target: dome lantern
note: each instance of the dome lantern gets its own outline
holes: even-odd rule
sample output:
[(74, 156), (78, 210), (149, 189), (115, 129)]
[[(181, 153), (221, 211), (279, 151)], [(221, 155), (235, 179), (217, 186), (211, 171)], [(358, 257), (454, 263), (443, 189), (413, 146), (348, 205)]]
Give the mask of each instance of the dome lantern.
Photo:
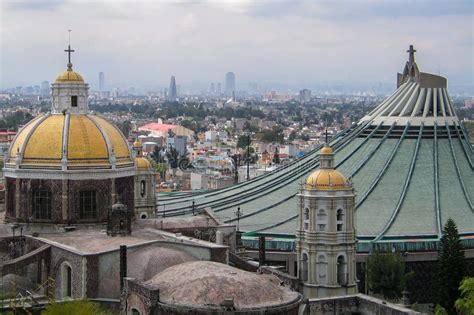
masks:
[(61, 113), (86, 114), (88, 111), (88, 105), (87, 101), (88, 97), (88, 84), (85, 83), (83, 77), (72, 69), (71, 54), (76, 50), (71, 49), (70, 43), (65, 51), (68, 55), (67, 70), (59, 74), (52, 86), (52, 113)]
[(334, 169), (334, 153), (332, 147), (326, 142), (322, 149), (320, 151), (320, 168), (314, 172), (307, 178), (306, 182), (305, 189), (314, 190), (343, 190), (352, 189), (351, 185), (344, 175), (338, 171)]

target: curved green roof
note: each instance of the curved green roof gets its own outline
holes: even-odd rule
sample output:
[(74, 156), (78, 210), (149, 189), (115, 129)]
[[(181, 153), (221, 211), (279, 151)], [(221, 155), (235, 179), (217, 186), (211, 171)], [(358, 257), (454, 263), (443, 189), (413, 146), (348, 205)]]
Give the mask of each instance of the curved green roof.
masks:
[[(356, 202), (356, 229), (359, 240), (380, 243), (388, 241), (408, 242), (423, 239), (429, 242), (439, 239), (443, 224), (449, 217), (455, 221), (461, 234), (467, 236), (474, 236), (474, 191), (473, 150), (455, 113), (443, 78), (423, 73), (401, 75), (399, 88), (389, 97), (357, 124), (335, 136), (330, 142), (335, 152), (336, 168), (352, 181), (357, 193)], [(187, 215), (192, 212), (192, 200), (197, 208), (211, 207), (224, 222), (236, 222), (235, 210), (239, 206), (244, 215), (240, 217), (240, 229), (249, 232), (293, 236), (296, 229), (297, 201), (295, 197), (302, 181), (319, 166), (319, 147), (303, 157), (279, 169), (249, 181), (223, 189), (201, 193), (181, 194), (177, 196), (159, 196), (159, 215)]]

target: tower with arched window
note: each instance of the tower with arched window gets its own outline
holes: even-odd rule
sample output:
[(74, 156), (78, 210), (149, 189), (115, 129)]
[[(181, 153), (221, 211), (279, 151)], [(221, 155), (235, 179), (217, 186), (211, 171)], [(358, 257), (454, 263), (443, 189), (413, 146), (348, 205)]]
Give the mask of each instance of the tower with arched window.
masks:
[(134, 179), (134, 186), (135, 191), (134, 195), (135, 217), (142, 219), (146, 219), (155, 217), (156, 204), (155, 179), (155, 173), (149, 160), (143, 156), (143, 152), (142, 143), (138, 140), (133, 143), (133, 148), (135, 155), (135, 162), (137, 169)]
[(356, 278), (355, 248), (354, 209), (355, 193), (351, 183), (341, 173), (334, 169), (334, 155), (331, 147), (325, 144), (320, 153), (320, 168), (309, 176), (298, 194), (299, 201), (298, 212), (298, 225), (296, 233), (296, 247), (298, 258), (298, 275), (301, 281), (304, 295), (308, 297), (324, 297), (344, 295), (357, 293)]

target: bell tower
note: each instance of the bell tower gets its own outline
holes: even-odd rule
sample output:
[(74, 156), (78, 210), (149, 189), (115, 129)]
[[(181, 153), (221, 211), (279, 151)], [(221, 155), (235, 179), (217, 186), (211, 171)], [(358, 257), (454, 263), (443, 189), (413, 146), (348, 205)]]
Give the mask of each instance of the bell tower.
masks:
[(71, 49), (70, 38), (69, 39), (68, 49), (65, 50), (68, 54), (67, 70), (59, 74), (55, 81), (52, 85), (52, 89), (51, 93), (52, 97), (52, 113), (55, 114), (65, 113), (78, 114), (87, 114), (88, 110), (88, 84), (85, 83), (83, 77), (72, 69), (71, 54), (76, 50)]
[(137, 170), (134, 179), (134, 184), (135, 190), (134, 194), (135, 216), (140, 219), (146, 219), (155, 217), (156, 208), (155, 173), (149, 161), (143, 155), (143, 144), (138, 140), (133, 143), (133, 149), (135, 153), (135, 162)]
[(355, 193), (351, 184), (341, 173), (334, 169), (334, 156), (332, 148), (326, 144), (320, 151), (320, 168), (310, 175), (302, 186), (298, 195), (299, 201), (298, 210), (298, 225), (296, 233), (296, 243), (298, 274), (303, 288), (302, 293), (308, 298), (337, 296), (357, 293), (355, 256), (356, 252), (355, 246), (356, 242), (354, 223), (354, 209)]

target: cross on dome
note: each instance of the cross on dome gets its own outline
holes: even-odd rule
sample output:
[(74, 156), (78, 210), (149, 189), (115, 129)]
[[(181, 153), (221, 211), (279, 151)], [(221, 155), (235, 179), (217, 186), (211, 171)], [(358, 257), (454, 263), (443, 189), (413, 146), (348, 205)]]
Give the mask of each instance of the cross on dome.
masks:
[(414, 55), (416, 51), (417, 50), (415, 50), (413, 45), (409, 45), (409, 50), (406, 51), (409, 53), (409, 61), (410, 63), (414, 63), (415, 61), (415, 55)]
[(72, 50), (70, 44), (70, 34), (72, 30), (68, 30), (69, 34), (69, 36), (68, 49), (64, 50), (64, 51), (68, 53), (68, 63), (67, 65), (68, 69), (66, 70), (71, 71), (72, 71), (71, 54), (71, 52), (75, 52), (75, 50)]

